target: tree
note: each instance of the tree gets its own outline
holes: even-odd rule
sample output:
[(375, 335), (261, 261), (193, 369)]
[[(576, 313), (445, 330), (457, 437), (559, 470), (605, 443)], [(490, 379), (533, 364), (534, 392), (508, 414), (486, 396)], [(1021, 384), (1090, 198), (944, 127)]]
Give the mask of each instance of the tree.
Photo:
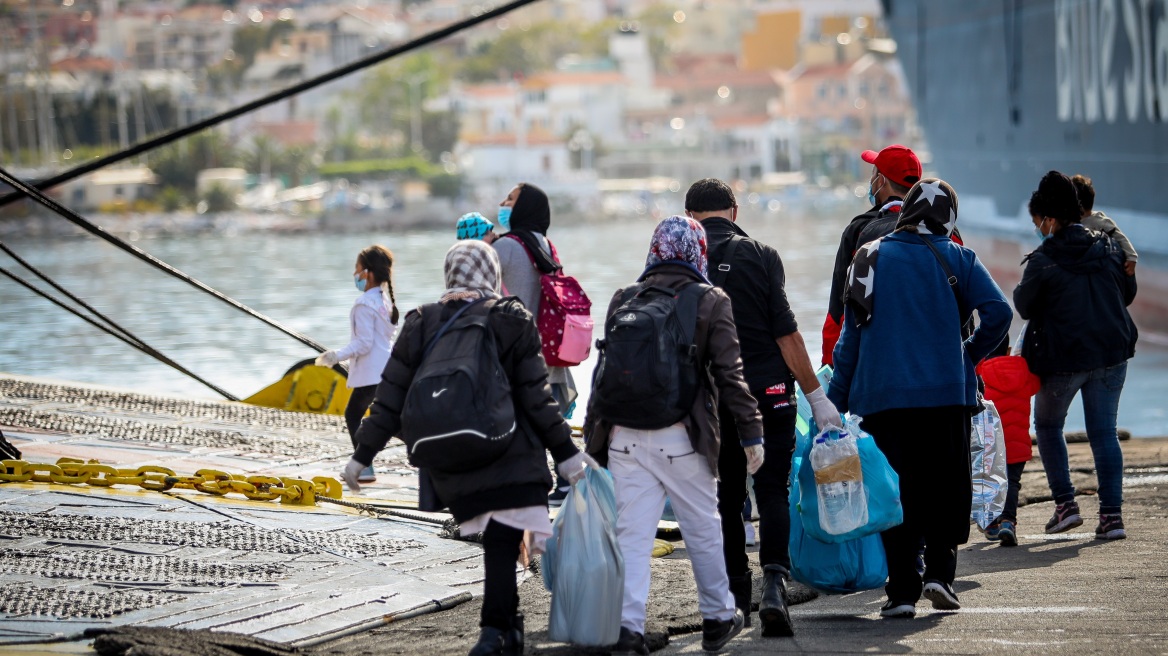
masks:
[(206, 210), (210, 213), (215, 213), (232, 210), (236, 208), (236, 203), (234, 198), (230, 191), (220, 185), (216, 184), (211, 187), (206, 193), (203, 200), (206, 202)]
[(174, 186), (191, 197), (195, 194), (198, 173), (203, 169), (235, 166), (238, 160), (238, 155), (234, 144), (226, 134), (212, 130), (202, 132), (160, 149), (151, 162), (152, 169), (158, 178), (159, 184), (163, 186)]

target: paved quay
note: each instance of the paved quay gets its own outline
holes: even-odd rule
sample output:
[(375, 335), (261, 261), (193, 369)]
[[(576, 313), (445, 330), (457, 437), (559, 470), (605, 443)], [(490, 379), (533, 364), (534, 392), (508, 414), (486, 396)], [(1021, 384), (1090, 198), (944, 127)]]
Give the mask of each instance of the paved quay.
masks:
[[(481, 592), (481, 552), (477, 544), (445, 539), (440, 525), (401, 518), (371, 518), (334, 505), (305, 509), (181, 490), (162, 494), (128, 486), (102, 488), (35, 483), (0, 483), (0, 603), (0, 653), (93, 653), (90, 640), (74, 640), (45, 647), (14, 644), (51, 634), (73, 636), (90, 627), (172, 626), (234, 631), (278, 641), (291, 653), (319, 655), (465, 654), (478, 635), (479, 598), (464, 600)], [(823, 597), (796, 585), (795, 639), (760, 639), (757, 626), (731, 642), (725, 653), (779, 652), (972, 654), (1047, 653), (1168, 654), (1168, 438), (1124, 441), (1127, 541), (1106, 542), (1094, 540), (1094, 478), (1088, 444), (1071, 444), (1072, 467), (1086, 523), (1070, 533), (1047, 537), (1041, 529), (1053, 509), (1038, 459), (1024, 476), (1019, 548), (1002, 548), (976, 534), (961, 550), (956, 588), (965, 607), (956, 613), (934, 613), (922, 603), (914, 620), (880, 620), (881, 591)], [(244, 474), (309, 478), (333, 474), (348, 456), (348, 440), (340, 418), (0, 376), (0, 429), (34, 462), (54, 462), (58, 457), (96, 458), (121, 468), (158, 464), (188, 474), (203, 466)], [(654, 560), (648, 627), (655, 653), (700, 653), (696, 592), (683, 540), (671, 556)], [(519, 592), (527, 621), (529, 654), (606, 654), (546, 641), (549, 598), (537, 573), (526, 572)], [(379, 482), (362, 490), (364, 500), (407, 506), (416, 496), (416, 480), (399, 446), (378, 459)], [(211, 653), (191, 642), (184, 653)], [(134, 653), (164, 655), (174, 651), (143, 649)], [(277, 652), (213, 651), (224, 654)]]
[[(880, 589), (843, 596), (821, 596), (791, 608), (797, 634), (793, 639), (761, 638), (756, 625), (731, 642), (724, 653), (753, 654), (781, 652), (847, 654), (1168, 654), (1168, 439), (1136, 439), (1123, 443), (1126, 471), (1124, 517), (1129, 539), (1111, 542), (1094, 539), (1093, 531), (1098, 507), (1088, 444), (1068, 445), (1085, 524), (1063, 535), (1044, 535), (1043, 528), (1053, 510), (1039, 459), (1032, 461), (1023, 479), (1023, 498), (1029, 502), (1020, 509), (1020, 546), (1013, 548), (1000, 547), (974, 532), (969, 543), (961, 547), (955, 588), (964, 607), (955, 613), (934, 612), (924, 599), (914, 620), (880, 619), (878, 612), (884, 598)], [(477, 599), (454, 610), (423, 616), (326, 644), (318, 649), (330, 655), (465, 654), (477, 636)], [(697, 654), (701, 652), (695, 586), (682, 542), (672, 556), (654, 561), (647, 630), (658, 654)], [(545, 641), (549, 596), (538, 579), (526, 581), (519, 590), (528, 629), (528, 654), (604, 654), (603, 650), (584, 650)], [(692, 632), (670, 637), (667, 647), (662, 636), (671, 629)], [(805, 598), (807, 590), (796, 584), (796, 594)]]

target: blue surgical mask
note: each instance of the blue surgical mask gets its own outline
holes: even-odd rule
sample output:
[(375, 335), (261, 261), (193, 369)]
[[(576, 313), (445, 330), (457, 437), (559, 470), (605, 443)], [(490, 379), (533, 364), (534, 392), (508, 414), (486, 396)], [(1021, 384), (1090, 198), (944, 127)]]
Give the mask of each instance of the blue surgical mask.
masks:
[(1042, 222), (1034, 227), (1034, 232), (1038, 239), (1040, 244), (1044, 242), (1052, 236), (1049, 234), (1043, 233), (1041, 228)]
[(497, 216), (497, 220), (502, 227), (510, 231), (510, 222), (512, 210), (512, 207), (508, 206), (502, 206), (498, 208)]
[(360, 274), (354, 274), (354, 283), (357, 289), (362, 292), (366, 291), (367, 282), (364, 276)]
[(876, 189), (879, 189), (884, 186), (884, 182), (882, 182), (880, 187), (872, 188), (872, 184), (870, 181), (868, 184), (868, 204), (876, 208)]

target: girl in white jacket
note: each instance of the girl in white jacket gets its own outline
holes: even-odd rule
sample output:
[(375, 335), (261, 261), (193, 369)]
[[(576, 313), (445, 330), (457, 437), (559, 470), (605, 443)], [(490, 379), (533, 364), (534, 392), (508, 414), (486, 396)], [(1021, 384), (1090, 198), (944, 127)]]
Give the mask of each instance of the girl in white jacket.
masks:
[[(399, 314), (395, 304), (392, 279), (393, 254), (383, 246), (373, 245), (360, 252), (357, 258), (353, 275), (356, 288), (363, 293), (356, 300), (350, 313), (350, 341), (344, 348), (324, 352), (315, 360), (318, 366), (331, 367), (346, 360), (350, 362), (347, 385), (352, 391), (345, 412), (346, 425), (352, 440), (373, 399), (384, 368), (389, 359)], [(359, 482), (371, 482), (376, 480), (372, 464), (359, 474)]]

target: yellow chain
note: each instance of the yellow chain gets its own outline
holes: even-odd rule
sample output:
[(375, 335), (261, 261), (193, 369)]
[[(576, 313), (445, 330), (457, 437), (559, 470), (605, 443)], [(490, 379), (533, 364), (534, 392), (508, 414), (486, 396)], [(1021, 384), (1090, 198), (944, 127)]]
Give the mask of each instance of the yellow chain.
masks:
[(118, 469), (95, 460), (84, 461), (73, 458), (60, 458), (56, 464), (34, 463), (22, 460), (0, 460), (0, 482), (33, 482), (70, 485), (81, 484), (103, 487), (115, 485), (135, 485), (150, 491), (166, 491), (174, 488), (189, 489), (220, 496), (230, 493), (240, 494), (251, 500), (269, 501), (274, 500), (291, 505), (316, 505), (316, 496), (338, 499), (342, 497), (341, 481), (330, 477), (314, 477), (311, 481), (287, 477), (234, 474), (212, 469), (200, 469), (192, 476), (179, 475), (169, 468), (152, 465), (141, 466), (136, 469)]

